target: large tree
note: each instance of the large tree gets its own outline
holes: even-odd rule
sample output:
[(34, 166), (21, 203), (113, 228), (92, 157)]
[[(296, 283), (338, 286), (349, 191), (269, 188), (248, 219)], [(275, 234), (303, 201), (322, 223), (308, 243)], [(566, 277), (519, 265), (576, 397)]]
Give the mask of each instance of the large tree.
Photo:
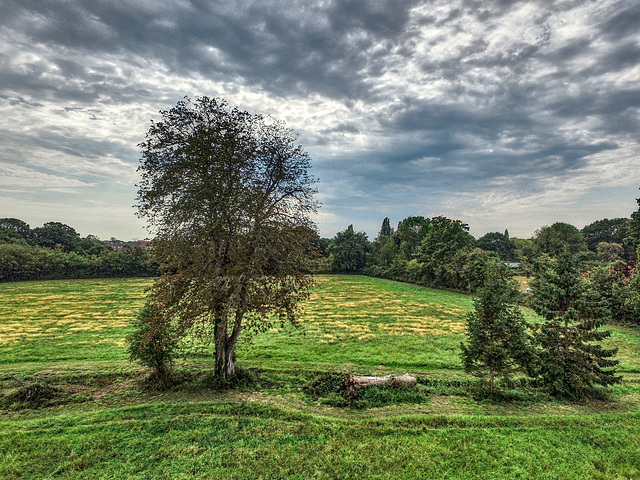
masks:
[(60, 248), (67, 253), (76, 250), (80, 245), (80, 236), (73, 227), (59, 222), (47, 222), (41, 227), (37, 227), (32, 231), (36, 241), (40, 246), (51, 248)]
[(544, 226), (535, 232), (534, 243), (537, 254), (548, 254), (554, 256), (558, 255), (566, 251), (572, 254), (575, 254), (586, 249), (586, 245), (582, 233), (574, 226), (570, 224), (562, 222), (557, 222), (549, 226)]
[(371, 244), (371, 258), (370, 263), (376, 265), (384, 267), (389, 267), (396, 255), (398, 250), (398, 246), (394, 237), (394, 230), (390, 225), (390, 221), (388, 217), (385, 217), (382, 223), (378, 236)]
[(157, 238), (153, 244), (163, 273), (153, 288), (150, 300), (155, 314), (146, 316), (160, 325), (171, 323), (176, 336), (196, 331), (207, 332), (215, 350), (215, 374), (222, 381), (235, 373), (234, 355), (241, 332), (247, 328), (265, 329), (276, 319), (296, 322), (298, 301), (307, 296), (312, 281), (305, 271), (315, 227), (308, 216), (315, 210), (313, 179), (309, 173), (310, 159), (284, 124), (229, 107), (224, 100), (201, 97), (193, 101), (185, 99), (169, 110), (161, 112), (162, 120), (152, 124), (143, 143), (138, 196), (138, 214), (147, 219)]
[(367, 256), (369, 252), (370, 246), (366, 233), (354, 231), (353, 225), (350, 225), (344, 232), (338, 232), (329, 245), (328, 251), (333, 271), (350, 273), (359, 272), (366, 267), (367, 260)]
[(438, 216), (431, 219), (424, 237), (418, 250), (417, 258), (424, 266), (424, 276), (432, 286), (449, 286), (453, 277), (457, 277), (457, 268), (453, 267), (452, 261), (456, 254), (465, 250), (472, 250), (475, 246), (475, 238), (468, 233), (469, 226), (459, 220), (450, 219), (442, 216)]
[(404, 261), (412, 260), (416, 255), (421, 243), (428, 231), (431, 219), (420, 216), (410, 216), (399, 222), (394, 236), (396, 243), (399, 245), (400, 255)]
[(0, 230), (9, 230), (15, 232), (21, 236), (25, 238), (31, 236), (31, 230), (28, 224), (20, 219), (14, 218), (0, 218)]
[(479, 238), (476, 242), (476, 246), (486, 251), (492, 251), (497, 253), (502, 260), (506, 261), (515, 260), (515, 245), (508, 236), (508, 232), (506, 230), (505, 233), (495, 232), (490, 232)]
[(587, 245), (590, 250), (595, 252), (599, 244), (603, 242), (622, 244), (627, 234), (627, 227), (630, 219), (625, 218), (617, 218), (609, 219), (605, 218), (591, 223), (582, 228), (581, 232)]
[(638, 210), (632, 213), (627, 228), (627, 237), (625, 240), (625, 242), (631, 250), (635, 253), (640, 247), (640, 198), (636, 199), (638, 206)]

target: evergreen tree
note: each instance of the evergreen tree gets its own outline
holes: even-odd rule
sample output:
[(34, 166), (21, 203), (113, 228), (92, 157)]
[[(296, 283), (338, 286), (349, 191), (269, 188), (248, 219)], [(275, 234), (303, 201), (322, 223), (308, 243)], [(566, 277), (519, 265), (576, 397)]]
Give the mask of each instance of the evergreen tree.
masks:
[(390, 225), (390, 221), (388, 217), (385, 217), (381, 226), (380, 232), (379, 233), (378, 238), (382, 240), (384, 237), (384, 239), (388, 238), (393, 234), (393, 230)]
[(537, 373), (542, 384), (555, 396), (571, 398), (580, 398), (597, 394), (597, 385), (606, 386), (621, 382), (621, 377), (615, 375), (615, 367), (619, 362), (611, 358), (617, 353), (617, 349), (604, 349), (599, 342), (610, 336), (610, 332), (598, 330), (609, 318), (609, 312), (604, 301), (589, 286), (578, 271), (575, 258), (566, 252), (559, 256), (550, 268), (544, 269), (534, 283), (533, 308), (545, 320), (536, 335), (539, 347)]
[(370, 250), (371, 254), (370, 263), (385, 268), (390, 266), (398, 251), (398, 246), (394, 237), (394, 229), (391, 227), (389, 218), (385, 217), (382, 223), (378, 236), (370, 245)]
[(527, 333), (527, 324), (518, 306), (514, 304), (517, 294), (515, 287), (509, 281), (509, 273), (503, 264), (491, 264), (486, 266), (484, 286), (478, 290), (478, 296), (474, 301), (475, 310), (467, 315), (467, 343), (461, 345), (465, 371), (479, 377), (488, 378), (490, 395), (494, 393), (494, 378), (509, 379), (514, 373), (527, 371), (532, 360), (532, 348), (531, 339)]

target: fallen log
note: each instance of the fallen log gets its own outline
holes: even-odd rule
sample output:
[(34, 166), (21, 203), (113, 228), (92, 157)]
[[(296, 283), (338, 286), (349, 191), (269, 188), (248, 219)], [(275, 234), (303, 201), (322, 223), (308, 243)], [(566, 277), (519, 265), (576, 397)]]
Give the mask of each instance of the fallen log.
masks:
[(351, 401), (357, 399), (360, 388), (376, 385), (388, 385), (396, 387), (407, 386), (413, 386), (417, 384), (417, 378), (406, 373), (402, 375), (395, 375), (393, 374), (380, 377), (378, 376), (364, 376), (348, 375), (345, 379), (345, 385), (347, 394), (347, 398)]
[(416, 377), (415, 377), (406, 373), (402, 375), (397, 375), (393, 374), (384, 376), (360, 376), (350, 375), (347, 377), (346, 384), (361, 387), (384, 384), (396, 386), (409, 386), (416, 385), (417, 381)]

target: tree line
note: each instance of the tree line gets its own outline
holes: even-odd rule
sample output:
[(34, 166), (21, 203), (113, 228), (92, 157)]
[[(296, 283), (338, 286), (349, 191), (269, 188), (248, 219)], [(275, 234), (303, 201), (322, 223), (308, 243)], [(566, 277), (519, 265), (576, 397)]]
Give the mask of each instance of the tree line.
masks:
[(103, 243), (98, 237), (91, 235), (82, 238), (71, 226), (58, 222), (47, 222), (41, 227), (32, 228), (24, 221), (14, 218), (1, 218), (0, 223), (0, 282), (30, 280), (81, 278), (148, 276), (157, 275), (158, 268), (151, 252), (138, 248), (124, 248), (118, 251), (114, 251)]
[(575, 257), (579, 271), (608, 304), (614, 321), (621, 323), (639, 323), (640, 303), (636, 267), (640, 242), (640, 199), (638, 199), (639, 209), (626, 218), (618, 218), (598, 220), (580, 229), (568, 223), (560, 222), (539, 228), (530, 239), (511, 238), (508, 231), (488, 233), (477, 239), (470, 235), (467, 223), (441, 216), (432, 217), (410, 216), (399, 222), (396, 228), (391, 227), (389, 217), (383, 220), (377, 237), (371, 242), (365, 233), (356, 231), (351, 224), (332, 238), (317, 239), (321, 259), (318, 267), (321, 271), (339, 273), (355, 273), (407, 282), (434, 288), (444, 288), (467, 293), (477, 292), (484, 284), (486, 266), (498, 263), (508, 265), (515, 274), (527, 279), (534, 278), (541, 272), (552, 265), (560, 254), (569, 254)]

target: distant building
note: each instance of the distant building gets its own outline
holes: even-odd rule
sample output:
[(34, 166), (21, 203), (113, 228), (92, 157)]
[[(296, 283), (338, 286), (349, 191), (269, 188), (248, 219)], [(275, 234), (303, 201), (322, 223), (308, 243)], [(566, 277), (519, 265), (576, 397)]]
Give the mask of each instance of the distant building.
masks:
[(148, 240), (141, 240), (143, 241), (139, 241), (137, 246), (142, 249), (145, 250), (147, 250), (152, 248), (152, 241)]
[(107, 240), (103, 241), (103, 244), (113, 251), (118, 251), (124, 248), (124, 244), (122, 241), (113, 239), (111, 240)]
[(516, 269), (521, 267), (521, 264), (518, 262), (505, 262), (505, 265), (512, 269)]
[(148, 240), (137, 241), (132, 241), (124, 242), (113, 238), (110, 240), (106, 240), (102, 243), (109, 248), (114, 251), (119, 251), (123, 249), (123, 248), (149, 250), (152, 246), (152, 241)]
[(152, 242), (148, 240), (144, 240), (140, 241), (137, 240), (135, 241), (124, 242), (124, 245), (129, 248), (133, 249), (137, 249), (146, 250), (150, 249), (151, 247)]

